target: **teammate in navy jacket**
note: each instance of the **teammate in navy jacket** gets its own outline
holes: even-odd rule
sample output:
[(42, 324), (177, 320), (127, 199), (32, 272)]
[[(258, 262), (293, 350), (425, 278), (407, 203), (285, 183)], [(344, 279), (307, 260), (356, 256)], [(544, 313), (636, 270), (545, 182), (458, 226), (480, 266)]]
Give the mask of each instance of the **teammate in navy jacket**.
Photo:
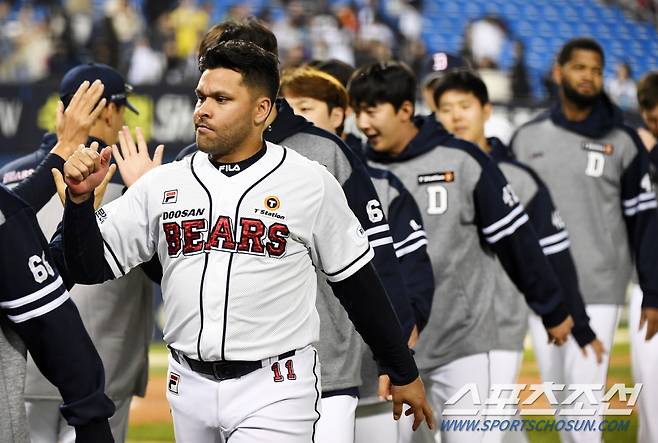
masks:
[[(104, 373), (102, 363), (83, 325), (76, 307), (69, 297), (66, 286), (57, 269), (58, 264), (52, 257), (47, 243), (38, 226), (32, 209), (4, 186), (0, 186), (0, 241), (5, 252), (0, 257), (0, 310), (3, 322), (8, 321), (10, 329), (18, 333), (41, 371), (59, 389), (64, 401), (60, 410), (70, 425), (76, 427), (76, 442), (113, 442), (107, 420), (114, 412), (114, 405), (104, 394)], [(20, 402), (19, 407), (23, 408), (22, 394), (23, 380), (3, 380), (21, 389), (10, 400)], [(12, 424), (8, 416), (0, 417), (3, 430), (0, 435), (11, 428)], [(1, 409), (11, 415), (16, 409), (10, 404), (3, 404)]]
[[(422, 225), (422, 216), (413, 198), (400, 181), (389, 171), (365, 165), (377, 191), (384, 214), (388, 220), (405, 285), (413, 307), (419, 332), (423, 329), (428, 320), (434, 288), (433, 274), (426, 248), (427, 237)], [(347, 90), (338, 80), (327, 73), (308, 67), (303, 67), (284, 71), (281, 81), (280, 93), (294, 109), (295, 113), (306, 118), (316, 126), (341, 136), (348, 107)], [(318, 442), (350, 442), (359, 441), (397, 441), (397, 431), (395, 423), (391, 422), (385, 402), (378, 406), (378, 414), (371, 406), (367, 415), (357, 412), (360, 417), (354, 425), (356, 398), (343, 395), (334, 395), (329, 399), (323, 399), (323, 416), (318, 425)], [(371, 351), (364, 347), (364, 357), (361, 371), (360, 406), (377, 402), (378, 376)], [(410, 339), (410, 347), (414, 346), (417, 339), (417, 334)], [(355, 146), (354, 152), (361, 152), (360, 147)], [(332, 395), (328, 392), (322, 395)]]

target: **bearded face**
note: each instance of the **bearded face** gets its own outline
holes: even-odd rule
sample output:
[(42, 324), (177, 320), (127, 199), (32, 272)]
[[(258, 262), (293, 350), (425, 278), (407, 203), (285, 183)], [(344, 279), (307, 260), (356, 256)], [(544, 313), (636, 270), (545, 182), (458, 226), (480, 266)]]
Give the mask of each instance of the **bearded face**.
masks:
[(563, 93), (565, 98), (580, 108), (588, 108), (592, 106), (602, 94), (603, 88), (603, 65), (601, 57), (597, 52), (583, 49), (575, 49), (572, 53), (569, 61), (563, 65), (558, 67), (558, 73), (557, 80)]

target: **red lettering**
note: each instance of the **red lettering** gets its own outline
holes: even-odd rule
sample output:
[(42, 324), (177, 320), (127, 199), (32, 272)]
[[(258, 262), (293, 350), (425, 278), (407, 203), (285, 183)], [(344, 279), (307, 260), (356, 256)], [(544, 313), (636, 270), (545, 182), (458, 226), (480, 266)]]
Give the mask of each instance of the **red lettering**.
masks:
[(184, 239), (183, 254), (186, 255), (191, 255), (199, 253), (203, 251), (204, 243), (202, 233), (207, 231), (207, 223), (205, 219), (195, 219), (193, 220), (186, 220), (182, 222), (183, 235)]
[(168, 249), (168, 254), (170, 257), (174, 257), (178, 256), (181, 250), (181, 232), (180, 227), (177, 223), (173, 222), (168, 222), (163, 224), (163, 229)]
[[(214, 249), (217, 250), (221, 249), (233, 251), (237, 248), (233, 236), (230, 217), (220, 216), (217, 221), (213, 229), (207, 244), (206, 245), (206, 250)], [(222, 244), (220, 246), (220, 239), (222, 240)]]
[(250, 252), (258, 254), (264, 254), (263, 238), (262, 238), (265, 232), (265, 225), (260, 219), (240, 218), (241, 231), (240, 240), (238, 247), (238, 251), (245, 252)]
[(275, 257), (281, 257), (285, 252), (286, 247), (287, 239), (290, 233), (289, 229), (285, 224), (276, 223), (271, 225), (268, 231), (268, 237), (269, 241), (266, 246), (269, 255)]

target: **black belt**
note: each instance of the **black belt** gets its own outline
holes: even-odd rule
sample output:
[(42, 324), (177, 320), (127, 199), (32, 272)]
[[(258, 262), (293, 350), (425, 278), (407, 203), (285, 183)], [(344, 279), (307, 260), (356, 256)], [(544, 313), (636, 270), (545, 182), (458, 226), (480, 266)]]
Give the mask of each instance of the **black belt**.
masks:
[[(260, 369), (264, 366), (261, 361), (231, 361), (227, 360), (213, 361), (200, 361), (193, 359), (181, 354), (192, 370), (198, 373), (212, 376), (219, 381), (223, 380), (237, 378), (244, 376), (256, 370)], [(294, 349), (278, 356), (278, 360), (282, 360), (294, 356), (296, 352)], [(180, 364), (179, 353), (175, 350), (170, 348), (170, 353), (175, 360)]]

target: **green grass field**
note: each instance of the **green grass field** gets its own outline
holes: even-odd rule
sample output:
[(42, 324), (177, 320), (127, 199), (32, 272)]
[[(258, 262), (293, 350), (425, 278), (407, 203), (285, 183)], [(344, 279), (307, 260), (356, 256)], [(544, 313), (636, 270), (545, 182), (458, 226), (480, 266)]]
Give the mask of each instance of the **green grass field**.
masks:
[[(138, 412), (133, 406), (128, 434), (128, 443), (157, 443), (174, 442), (173, 429), (170, 418), (167, 414), (160, 414), (161, 418), (157, 420), (136, 419)], [(613, 347), (611, 354), (614, 364), (610, 364), (609, 373), (610, 379), (618, 383), (632, 384), (630, 349), (626, 334), (621, 329), (617, 336), (616, 343)], [(152, 385), (157, 380), (161, 381), (166, 377), (167, 365), (166, 361), (167, 353), (166, 348), (161, 345), (152, 345), (150, 355), (150, 377)], [(622, 432), (604, 432), (604, 443), (632, 443), (636, 442), (637, 426), (637, 416), (634, 412), (629, 418), (631, 422), (630, 430)], [(532, 350), (528, 349), (525, 353), (521, 376), (535, 378), (539, 381), (539, 373), (536, 366)], [(530, 443), (559, 443), (558, 432), (543, 432), (535, 431), (527, 433)], [(150, 413), (155, 406), (151, 396), (148, 392), (147, 397), (139, 402), (139, 408)], [(155, 391), (154, 396), (164, 397), (163, 392)], [(532, 416), (531, 419), (550, 418)], [(163, 408), (159, 404), (157, 408)]]

